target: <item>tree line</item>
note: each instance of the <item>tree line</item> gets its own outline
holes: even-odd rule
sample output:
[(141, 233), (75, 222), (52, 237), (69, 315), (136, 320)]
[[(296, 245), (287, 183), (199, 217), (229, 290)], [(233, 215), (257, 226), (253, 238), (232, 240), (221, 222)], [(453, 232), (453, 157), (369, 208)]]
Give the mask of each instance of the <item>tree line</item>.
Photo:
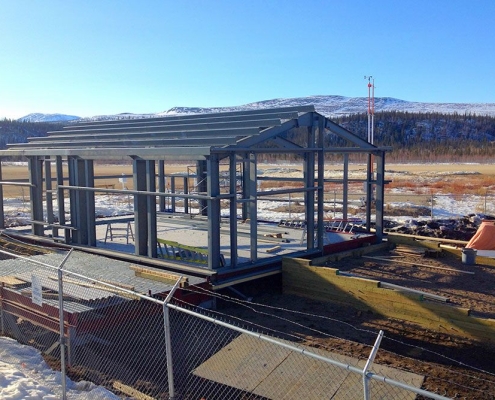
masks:
[[(374, 117), (374, 144), (378, 146), (388, 146), (393, 149), (387, 156), (388, 161), (449, 162), (469, 161), (474, 162), (493, 162), (495, 154), (495, 117), (467, 114), (415, 113), (390, 111), (376, 113)], [(0, 148), (5, 150), (7, 143), (25, 143), (29, 137), (46, 136), (49, 131), (59, 130), (63, 124), (59, 123), (33, 122), (22, 122), (15, 120), (4, 119), (0, 121)], [(368, 117), (365, 113), (337, 117), (332, 120), (362, 138), (367, 139)], [(307, 128), (297, 128), (288, 133), (287, 139), (304, 146), (306, 141)], [(261, 161), (291, 161), (296, 157), (291, 154), (274, 153), (260, 156)], [(346, 142), (336, 135), (327, 133), (325, 137), (325, 145), (329, 147), (338, 147), (349, 146)], [(330, 153), (327, 157), (337, 159), (341, 157)], [(265, 146), (276, 146), (267, 142)]]

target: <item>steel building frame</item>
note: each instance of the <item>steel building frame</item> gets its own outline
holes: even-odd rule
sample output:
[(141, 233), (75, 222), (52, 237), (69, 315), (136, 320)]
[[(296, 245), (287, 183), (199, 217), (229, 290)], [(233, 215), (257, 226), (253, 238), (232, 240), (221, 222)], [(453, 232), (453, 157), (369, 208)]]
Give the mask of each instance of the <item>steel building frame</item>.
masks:
[[(368, 163), (366, 183), (367, 190), (366, 209), (368, 232), (370, 228), (372, 185), (375, 185), (376, 229), (377, 242), (382, 240), (385, 154), (390, 148), (375, 146), (316, 112), (313, 106), (272, 109), (139, 119), (76, 123), (42, 137), (30, 138), (28, 143), (10, 144), (7, 150), (0, 151), (0, 161), (12, 156), (24, 156), (28, 160), (31, 215), (31, 233), (42, 238), (50, 227), (54, 238), (63, 229), (65, 243), (74, 245), (97, 246), (95, 218), (87, 218), (95, 213), (95, 192), (124, 193), (134, 196), (135, 244), (135, 255), (157, 258), (157, 197), (160, 211), (164, 209), (164, 200), (180, 198), (188, 200), (198, 201), (207, 220), (208, 232), (208, 270), (231, 269), (240, 267), (237, 256), (237, 207), (241, 207), (243, 220), (249, 221), (250, 239), (250, 267), (258, 265), (257, 202), (259, 197), (268, 193), (258, 189), (257, 157), (264, 153), (284, 153), (300, 157), (303, 168), (303, 179), (294, 179), (301, 187), (269, 191), (270, 195), (278, 194), (303, 193), (307, 228), (306, 254), (323, 253), (323, 217), (324, 183), (331, 181), (324, 178), (325, 153), (343, 154), (344, 174), (342, 181), (345, 219), (347, 214), (349, 154), (367, 154)], [(95, 187), (94, 160), (132, 159), (134, 190), (103, 189)], [(199, 182), (197, 193), (166, 193), (164, 183), (166, 161), (194, 161)], [(230, 250), (231, 259), (228, 267), (222, 264), (220, 248), (221, 201), (229, 203)], [(225, 194), (220, 189), (220, 163), (228, 164), (229, 186)], [(295, 143), (286, 135), (295, 128), (306, 128), (304, 143)], [(347, 144), (341, 147), (326, 146), (325, 135), (336, 135)], [(67, 195), (70, 203), (70, 220), (66, 222), (64, 201)], [(52, 209), (54, 196), (58, 206), (58, 222), (54, 222)], [(3, 197), (0, 206), (0, 228), (4, 228)], [(0, 162), (0, 195), (3, 185), (15, 184), (2, 180)], [(62, 163), (68, 163), (68, 178), (63, 173)], [(56, 177), (51, 176), (51, 163), (55, 163)], [(240, 193), (236, 184), (240, 179), (242, 188)], [(43, 198), (46, 198), (46, 215), (43, 208)], [(242, 173), (237, 173), (237, 165), (242, 165)], [(371, 170), (376, 162), (376, 171)], [(52, 179), (56, 184), (52, 190)], [(281, 181), (285, 178), (271, 178)]]

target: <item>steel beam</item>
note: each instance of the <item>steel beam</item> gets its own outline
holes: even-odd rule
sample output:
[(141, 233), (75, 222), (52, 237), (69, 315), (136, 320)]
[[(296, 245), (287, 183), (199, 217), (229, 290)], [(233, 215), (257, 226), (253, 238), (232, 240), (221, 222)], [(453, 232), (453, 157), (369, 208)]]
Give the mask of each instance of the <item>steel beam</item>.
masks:
[[(80, 136), (91, 136), (105, 138), (123, 134), (128, 135), (141, 135), (170, 132), (170, 133), (189, 136), (190, 132), (196, 133), (203, 132), (203, 134), (214, 131), (218, 135), (224, 134), (230, 136), (235, 135), (236, 131), (254, 128), (254, 133), (261, 127), (277, 126), (283, 122), (279, 119), (274, 118), (270, 119), (243, 120), (231, 122), (227, 121), (206, 123), (200, 122), (192, 123), (170, 124), (156, 122), (151, 124), (145, 122), (132, 124), (122, 124), (106, 125), (99, 127), (78, 127), (66, 129), (59, 131), (52, 131), (48, 132), (48, 136), (40, 140), (48, 140), (55, 137), (58, 139), (65, 138), (69, 139), (75, 135)], [(36, 139), (39, 140), (39, 137), (29, 137), (28, 140)]]
[(198, 146), (196, 147), (163, 147), (159, 148), (137, 147), (131, 149), (127, 148), (117, 148), (113, 147), (93, 149), (50, 149), (0, 150), (0, 156), (12, 157), (13, 156), (25, 157), (34, 156), (45, 156), (80, 157), (86, 159), (119, 159), (123, 157), (138, 157), (142, 159), (163, 159), (178, 160), (182, 159), (189, 160), (193, 159), (202, 160), (206, 160), (205, 156), (210, 154), (211, 146)]
[[(60, 148), (79, 148), (83, 149), (90, 148), (100, 148), (104, 147), (115, 148), (139, 148), (143, 146), (150, 146), (159, 147), (161, 146), (174, 147), (206, 145), (211, 146), (222, 146), (231, 145), (236, 143), (236, 136), (228, 137), (202, 137), (199, 134), (199, 137), (187, 138), (149, 138), (137, 139), (122, 137), (111, 140), (100, 140), (89, 138), (82, 138), (84, 139), (75, 138), (71, 140), (61, 141), (43, 142), (33, 141), (29, 143), (22, 143), (10, 144), (8, 148), (39, 149), (46, 149), (48, 150)], [(251, 135), (258, 135), (257, 131)]]
[[(283, 133), (285, 133), (289, 130), (297, 126), (297, 120), (289, 120), (276, 127), (272, 127), (265, 129), (261, 131), (259, 136), (249, 137), (242, 139), (237, 142), (236, 146), (247, 148), (250, 148), (255, 145), (277, 136)], [(233, 147), (232, 145), (228, 147)]]
[(354, 144), (362, 148), (362, 149), (366, 149), (370, 150), (375, 149), (375, 146), (344, 128), (330, 120), (326, 119), (325, 127), (332, 132)]
[(192, 121), (197, 120), (208, 121), (236, 119), (259, 118), (263, 116), (267, 118), (273, 118), (290, 119), (283, 116), (289, 113), (297, 113), (313, 112), (316, 110), (312, 104), (307, 106), (299, 106), (275, 108), (246, 111), (237, 111), (197, 114), (169, 116), (165, 117), (146, 118), (131, 120), (120, 121), (116, 120), (104, 121), (98, 121), (80, 122), (76, 125), (83, 126), (108, 125), (122, 123), (130, 123), (134, 122), (139, 123), (146, 121), (153, 123), (157, 121), (171, 122), (174, 121)]

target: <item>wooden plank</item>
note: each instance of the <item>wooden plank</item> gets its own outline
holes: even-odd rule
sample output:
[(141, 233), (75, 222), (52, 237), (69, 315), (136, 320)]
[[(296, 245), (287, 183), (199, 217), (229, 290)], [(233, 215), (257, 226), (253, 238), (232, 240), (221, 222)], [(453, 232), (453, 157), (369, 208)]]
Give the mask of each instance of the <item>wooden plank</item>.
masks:
[(274, 253), (280, 250), (281, 250), (281, 246), (276, 246), (266, 249), (266, 252), (269, 253)]
[(26, 281), (19, 279), (13, 276), (0, 276), (0, 283), (3, 283), (10, 286), (18, 285), (27, 283), (26, 282)]
[(154, 400), (156, 399), (143, 393), (127, 385), (126, 385), (119, 381), (114, 381), (112, 386), (116, 389), (125, 394), (137, 400)]
[(130, 265), (129, 268), (134, 271), (136, 276), (144, 278), (161, 282), (174, 284), (181, 278), (181, 285), (188, 285), (188, 277), (181, 277), (178, 275), (167, 272), (154, 270), (147, 268), (134, 265)]

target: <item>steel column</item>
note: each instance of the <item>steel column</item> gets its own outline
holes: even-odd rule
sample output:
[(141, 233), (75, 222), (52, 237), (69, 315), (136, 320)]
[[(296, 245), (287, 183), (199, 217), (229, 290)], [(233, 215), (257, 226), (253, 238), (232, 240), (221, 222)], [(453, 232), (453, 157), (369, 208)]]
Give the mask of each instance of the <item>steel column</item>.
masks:
[[(186, 175), (183, 179), (183, 192), (184, 194), (188, 194), (188, 182), (189, 180), (187, 176)], [(189, 213), (189, 200), (186, 196), (183, 201), (184, 201), (184, 213), (187, 214)]]
[[(96, 225), (95, 220), (96, 216), (95, 205), (95, 192), (91, 191), (86, 191), (81, 195), (85, 196), (86, 205), (87, 225), (87, 240), (86, 244), (92, 246), (96, 246)], [(94, 164), (93, 160), (84, 160), (84, 173), (85, 187), (94, 187)]]
[[(203, 193), (207, 192), (207, 183), (206, 179), (207, 173), (207, 161), (201, 160), (196, 162), (197, 174), (197, 190), (199, 193)], [(203, 200), (199, 200), (200, 215), (208, 215), (207, 210), (207, 202)]]
[[(146, 195), (140, 194), (134, 196), (134, 210), (135, 228), (134, 232), (135, 236), (135, 255), (147, 255), (148, 230), (147, 221), (147, 203)], [(136, 191), (145, 191), (147, 186), (146, 175), (146, 161), (139, 159), (133, 159), (133, 184)]]
[[(156, 196), (147, 195), (146, 199), (147, 207), (147, 216), (148, 256), (153, 258), (157, 258), (157, 233), (156, 210)], [(146, 176), (147, 192), (155, 192), (156, 190), (155, 162), (150, 160), (146, 162)]]
[[(164, 160), (159, 160), (158, 163), (158, 191), (161, 193), (165, 193), (166, 186), (165, 183), (165, 164)], [(166, 199), (164, 196), (160, 196), (159, 201), (159, 209), (161, 212), (165, 211), (166, 205)]]
[(253, 262), (257, 261), (257, 250), (258, 246), (257, 239), (257, 161), (255, 153), (249, 153), (249, 180), (248, 184), (249, 190), (249, 208), (250, 230), (250, 260)]
[(345, 221), (348, 217), (348, 191), (349, 183), (348, 179), (349, 173), (349, 156), (346, 152), (344, 155), (343, 176), (343, 194), (342, 198), (343, 208), (342, 214), (343, 212), (343, 218)]
[[(243, 157), (242, 168), (242, 199), (249, 199), (250, 193), (249, 180), (250, 182), (249, 173), (249, 155), (245, 154)], [(242, 204), (242, 220), (247, 220), (249, 213), (248, 208), (248, 204), (244, 201)]]
[[(4, 229), (5, 227), (5, 218), (4, 211), (3, 192), (3, 186), (4, 185), (0, 184), (0, 229)], [(0, 159), (0, 181), (2, 181), (2, 164)]]
[(210, 270), (221, 268), (220, 261), (220, 200), (218, 197), (220, 194), (219, 161), (218, 155), (213, 155), (207, 159), (207, 190), (208, 196), (214, 198), (207, 201), (208, 205), (208, 267)]
[(378, 241), (381, 242), (383, 238), (384, 199), (385, 172), (385, 152), (380, 152), (376, 157), (377, 170), (376, 171), (376, 182), (377, 180), (376, 189), (376, 200), (375, 204), (376, 210), (376, 233)]
[(317, 155), (318, 169), (317, 181), (318, 185), (317, 198), (317, 245), (319, 250), (323, 252), (324, 245), (323, 241), (324, 231), (324, 222), (323, 224), (324, 216), (324, 163), (325, 159), (324, 142), (324, 118), (319, 117), (318, 122), (318, 147), (322, 150), (319, 150)]
[[(78, 198), (75, 190), (69, 190), (70, 217), (70, 222), (72, 227), (77, 228), (78, 224), (78, 216), (76, 211), (78, 207), (77, 202), (78, 204)], [(77, 186), (76, 180), (75, 173), (76, 168), (75, 165), (75, 157), (68, 157), (68, 162), (69, 186)], [(77, 235), (77, 231), (71, 231), (71, 242), (78, 243)]]
[[(176, 192), (176, 187), (175, 182), (176, 184), (175, 178), (173, 175), (171, 178), (170, 176), (171, 184), (170, 190), (174, 195)], [(174, 213), (176, 212), (176, 197), (172, 197), (171, 200), (171, 212)]]
[(366, 231), (370, 233), (371, 225), (371, 211), (372, 203), (371, 205), (372, 199), (372, 186), (371, 182), (373, 177), (372, 176), (372, 155), (368, 153), (367, 160), (367, 166), (366, 189)]
[[(56, 156), (56, 169), (57, 191), (58, 218), (60, 225), (66, 225), (65, 214), (64, 189), (60, 187), (64, 185), (62, 158), (61, 156)], [(70, 230), (66, 229), (64, 230), (65, 238), (65, 242), (70, 244), (71, 237)], [(58, 236), (58, 231), (54, 229), (54, 236)]]
[[(46, 192), (45, 196), (46, 200), (46, 210), (47, 220), (48, 224), (53, 224), (54, 220), (53, 207), (52, 180), (51, 179), (51, 163), (50, 159), (45, 159), (44, 163), (45, 167), (44, 171), (45, 173), (45, 188)], [(52, 237), (56, 236), (54, 232), (59, 230), (52, 226)]]
[[(76, 244), (88, 244), (88, 214), (87, 216), (88, 207), (86, 193), (80, 190), (74, 190), (76, 199), (76, 210), (75, 208), (76, 215), (75, 219), (76, 223), (75, 226), (77, 229), (74, 235)], [(73, 159), (75, 186), (82, 187), (86, 186), (86, 178), (85, 173), (86, 173), (84, 160), (77, 158)]]
[[(314, 235), (315, 231), (314, 226), (315, 196), (315, 192), (307, 190), (304, 194), (306, 226), (306, 235), (307, 249), (314, 249)], [(306, 189), (314, 188), (315, 178), (315, 152), (306, 153), (304, 159), (303, 171), (305, 184)], [(315, 132), (316, 128), (314, 124), (308, 128), (307, 147), (311, 148), (315, 146)]]
[[(31, 185), (30, 188), (31, 217), (32, 221), (43, 221), (43, 187), (42, 160), (36, 156), (28, 157), (29, 173), (29, 181)], [(44, 236), (44, 226), (40, 224), (32, 223), (32, 234), (39, 236)]]
[(230, 181), (229, 179), (230, 186), (229, 191), (232, 196), (230, 200), (229, 216), (230, 230), (230, 251), (231, 255), (230, 260), (230, 267), (235, 268), (237, 264), (238, 260), (237, 231), (237, 198), (236, 194), (237, 184), (236, 157), (235, 153), (229, 154), (229, 171)]

